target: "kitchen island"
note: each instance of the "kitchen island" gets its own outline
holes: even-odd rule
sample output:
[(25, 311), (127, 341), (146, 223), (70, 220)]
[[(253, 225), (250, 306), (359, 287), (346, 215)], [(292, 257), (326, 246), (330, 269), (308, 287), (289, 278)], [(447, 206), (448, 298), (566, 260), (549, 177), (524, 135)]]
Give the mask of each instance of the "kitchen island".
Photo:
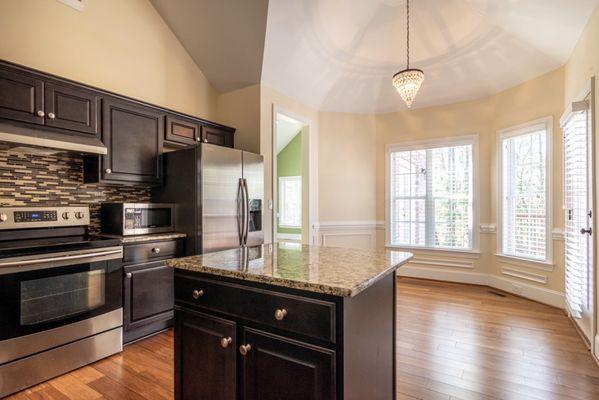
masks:
[(395, 281), (396, 269), (411, 259), (410, 253), (381, 250), (365, 250), (281, 243), (231, 250), (170, 260), (166, 263), (175, 269), (175, 399), (254, 400), (302, 400), (355, 399), (384, 400), (395, 399), (395, 318), (396, 298)]

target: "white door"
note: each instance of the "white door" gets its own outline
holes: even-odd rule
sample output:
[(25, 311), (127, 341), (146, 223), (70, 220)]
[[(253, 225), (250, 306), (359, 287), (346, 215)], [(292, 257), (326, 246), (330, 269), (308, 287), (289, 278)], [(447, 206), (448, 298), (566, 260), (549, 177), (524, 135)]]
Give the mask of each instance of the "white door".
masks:
[(592, 228), (593, 224), (592, 173), (592, 146), (590, 100), (586, 100), (572, 104), (572, 110), (562, 117), (562, 125), (564, 136), (564, 173), (565, 227), (566, 300), (570, 314), (590, 343), (593, 336), (593, 319), (594, 295), (593, 291), (594, 273), (593, 235)]

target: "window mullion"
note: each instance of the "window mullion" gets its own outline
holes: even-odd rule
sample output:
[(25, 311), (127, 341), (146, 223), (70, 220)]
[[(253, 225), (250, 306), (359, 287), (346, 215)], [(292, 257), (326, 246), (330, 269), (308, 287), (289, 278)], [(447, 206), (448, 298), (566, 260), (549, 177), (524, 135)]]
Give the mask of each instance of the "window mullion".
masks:
[(432, 149), (426, 149), (426, 169), (425, 174), (426, 188), (425, 211), (425, 243), (427, 247), (434, 247), (435, 243), (434, 239), (435, 227), (435, 211), (433, 193), (433, 163), (432, 156), (433, 152)]

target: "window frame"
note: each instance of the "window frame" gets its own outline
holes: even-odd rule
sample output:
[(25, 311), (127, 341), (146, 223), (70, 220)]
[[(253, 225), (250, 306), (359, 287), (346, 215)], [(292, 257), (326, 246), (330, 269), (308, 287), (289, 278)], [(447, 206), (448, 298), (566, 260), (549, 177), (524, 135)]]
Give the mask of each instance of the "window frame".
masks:
[[(460, 254), (479, 254), (480, 239), (479, 220), (480, 222), (479, 194), (480, 190), (479, 177), (479, 134), (471, 134), (471, 135), (410, 141), (391, 144), (386, 144), (385, 162), (385, 248), (419, 250)], [(437, 148), (460, 146), (461, 145), (472, 145), (472, 151), (472, 245), (470, 249), (457, 249), (442, 247), (419, 246), (413, 245), (398, 245), (390, 243), (391, 225), (390, 217), (391, 215), (391, 165), (390, 161), (391, 153), (405, 151), (423, 150)]]
[[(302, 175), (296, 175), (294, 176), (280, 176), (278, 179), (278, 216), (277, 221), (278, 227), (284, 228), (301, 229), (302, 227), (302, 190)], [(300, 188), (299, 195), (300, 193), (299, 200), (300, 209), (299, 212), (299, 225), (290, 225), (281, 223), (281, 216), (283, 208), (283, 190), (281, 190), (282, 183), (285, 181), (292, 181), (290, 180), (299, 181)]]
[[(497, 131), (496, 140), (497, 180), (497, 219), (496, 256), (503, 258), (541, 264), (553, 264), (553, 240), (552, 236), (553, 226), (553, 116), (548, 116), (520, 124), (508, 127)], [(503, 248), (503, 213), (503, 141), (506, 139), (529, 134), (539, 129), (539, 127), (544, 127), (546, 134), (546, 138), (545, 142), (546, 148), (546, 194), (546, 250), (544, 259), (508, 254), (504, 253)]]

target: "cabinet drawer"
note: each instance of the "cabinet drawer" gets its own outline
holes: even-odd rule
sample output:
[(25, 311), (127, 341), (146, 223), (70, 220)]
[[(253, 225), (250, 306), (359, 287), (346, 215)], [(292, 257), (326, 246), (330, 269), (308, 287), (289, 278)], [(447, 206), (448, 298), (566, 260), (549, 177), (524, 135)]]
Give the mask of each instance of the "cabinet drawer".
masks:
[(123, 260), (125, 263), (150, 261), (150, 260), (166, 258), (171, 258), (182, 254), (182, 240), (169, 240), (167, 241), (151, 242), (145, 243), (125, 245), (124, 250)]
[(178, 275), (175, 275), (175, 296), (176, 302), (183, 302), (248, 320), (264, 324), (280, 329), (328, 341), (335, 342), (335, 303), (238, 285), (230, 283)]

